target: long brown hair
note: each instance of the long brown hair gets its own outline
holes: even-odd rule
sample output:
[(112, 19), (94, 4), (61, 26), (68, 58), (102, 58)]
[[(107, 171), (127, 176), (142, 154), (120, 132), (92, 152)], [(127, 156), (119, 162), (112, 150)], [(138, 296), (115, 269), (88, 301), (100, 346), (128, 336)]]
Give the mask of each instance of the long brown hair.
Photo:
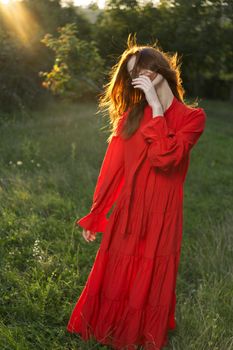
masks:
[[(112, 127), (108, 142), (110, 142), (112, 136), (116, 134), (116, 131), (123, 113), (129, 111), (128, 115), (122, 129), (121, 134), (122, 138), (128, 138), (136, 131), (143, 116), (144, 107), (148, 104), (144, 93), (141, 89), (136, 89), (131, 85), (132, 78), (136, 77), (141, 68), (145, 68), (161, 74), (167, 81), (173, 94), (180, 102), (184, 103), (184, 95), (185, 91), (182, 85), (182, 80), (180, 74), (180, 69), (181, 63), (177, 53), (173, 54), (164, 53), (157, 43), (151, 46), (145, 45), (137, 45), (136, 41), (136, 37), (129, 34), (127, 41), (127, 47), (120, 57), (118, 62), (110, 69), (110, 82), (104, 85), (104, 92), (100, 95), (99, 102), (99, 111), (107, 111), (110, 118), (110, 123)], [(134, 67), (130, 76), (127, 67), (128, 60), (134, 55), (136, 56)], [(194, 106), (194, 104), (190, 105), (188, 106)]]

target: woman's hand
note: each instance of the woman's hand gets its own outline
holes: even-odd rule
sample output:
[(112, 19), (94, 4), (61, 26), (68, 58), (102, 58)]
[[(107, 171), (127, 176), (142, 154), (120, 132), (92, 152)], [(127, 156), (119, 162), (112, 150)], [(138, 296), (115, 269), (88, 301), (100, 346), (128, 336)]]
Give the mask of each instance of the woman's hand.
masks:
[(140, 77), (133, 79), (132, 78), (132, 83), (135, 88), (139, 88), (143, 90), (144, 92), (149, 105), (152, 107), (153, 111), (153, 115), (156, 114), (162, 116), (163, 114), (163, 109), (157, 94), (155, 87), (155, 85), (159, 84), (163, 79), (163, 77), (161, 74), (157, 73), (156, 77), (151, 81), (151, 80), (148, 76), (144, 75), (140, 75)]
[(82, 234), (85, 240), (88, 242), (92, 241), (96, 239), (96, 236), (92, 231), (83, 229)]

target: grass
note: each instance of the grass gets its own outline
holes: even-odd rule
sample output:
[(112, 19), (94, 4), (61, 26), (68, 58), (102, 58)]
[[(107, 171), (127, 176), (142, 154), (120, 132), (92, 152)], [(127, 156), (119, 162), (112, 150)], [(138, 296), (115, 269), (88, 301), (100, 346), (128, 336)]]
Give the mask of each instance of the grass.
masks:
[[(95, 242), (87, 244), (81, 235), (81, 230), (74, 228), (75, 219), (87, 214), (91, 204), (93, 192), (101, 163), (106, 147), (107, 130), (102, 131), (103, 119), (94, 115), (97, 107), (95, 103), (74, 105), (63, 103), (50, 104), (47, 108), (19, 118), (1, 119), (0, 160), (1, 171), (0, 182), (1, 215), (0, 226), (1, 239), (0, 248), (0, 279), (1, 283), (0, 300), (0, 350), (52, 350), (65, 349), (69, 350), (108, 349), (92, 340), (85, 343), (78, 336), (69, 334), (66, 330), (66, 325), (75, 303), (82, 290), (93, 263), (101, 238), (99, 233)], [(233, 276), (232, 263), (233, 259), (232, 170), (232, 105), (221, 101), (204, 101), (200, 104), (205, 109), (208, 118), (206, 130), (192, 154), (190, 166), (185, 185), (183, 244), (177, 284), (177, 329), (171, 333), (169, 349), (178, 350), (233, 350), (233, 292)]]

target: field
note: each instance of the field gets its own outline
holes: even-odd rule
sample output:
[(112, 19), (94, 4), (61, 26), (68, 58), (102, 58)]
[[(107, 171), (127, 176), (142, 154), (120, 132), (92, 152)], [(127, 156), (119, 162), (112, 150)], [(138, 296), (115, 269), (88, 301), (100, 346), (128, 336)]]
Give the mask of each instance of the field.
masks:
[[(0, 280), (1, 284), (0, 299), (0, 350), (65, 350), (108, 349), (91, 340), (85, 344), (78, 336), (69, 334), (66, 330), (66, 325), (73, 307), (82, 290), (94, 260), (102, 235), (97, 233), (97, 239), (93, 242), (87, 243), (81, 235), (81, 230), (74, 227), (75, 218), (87, 215), (91, 204), (93, 192), (101, 163), (106, 147), (107, 129), (101, 116), (95, 115), (97, 104), (76, 104), (54, 103), (33, 113), (8, 118), (0, 117), (0, 164), (1, 168), (0, 181), (1, 215), (0, 226), (1, 239), (0, 250)], [(233, 167), (232, 104), (221, 101), (204, 101), (199, 105), (205, 109), (207, 116), (207, 125), (204, 133), (192, 153), (190, 166), (185, 185), (183, 244), (177, 284), (177, 329), (170, 333), (170, 350), (233, 350), (233, 237), (232, 188), (233, 182), (232, 171)]]

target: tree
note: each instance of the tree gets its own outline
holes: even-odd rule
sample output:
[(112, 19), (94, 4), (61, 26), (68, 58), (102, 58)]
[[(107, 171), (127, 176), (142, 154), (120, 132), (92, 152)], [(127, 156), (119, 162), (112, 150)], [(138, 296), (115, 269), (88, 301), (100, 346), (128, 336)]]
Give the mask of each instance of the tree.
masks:
[(88, 94), (92, 94), (100, 91), (100, 85), (102, 82), (104, 61), (99, 54), (94, 41), (87, 42), (87, 41), (79, 39), (77, 27), (74, 23), (72, 23), (58, 28), (59, 37), (55, 37), (50, 34), (46, 34), (44, 38), (41, 40), (48, 48), (52, 49), (55, 55), (55, 61), (50, 72), (40, 72), (40, 76), (44, 78), (43, 85), (46, 88), (52, 91), (52, 93), (58, 96), (75, 100)]

